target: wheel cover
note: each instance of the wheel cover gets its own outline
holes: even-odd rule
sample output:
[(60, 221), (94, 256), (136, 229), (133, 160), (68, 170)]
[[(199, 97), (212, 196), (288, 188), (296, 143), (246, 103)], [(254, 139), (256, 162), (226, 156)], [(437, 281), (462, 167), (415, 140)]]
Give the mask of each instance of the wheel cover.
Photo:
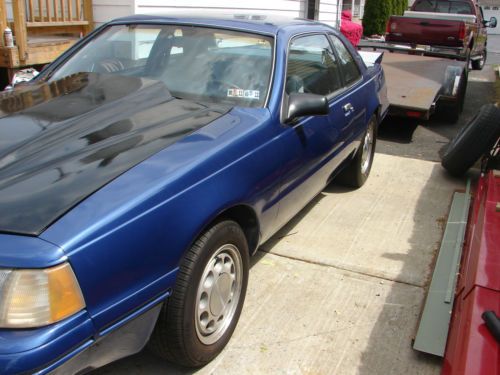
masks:
[(374, 138), (374, 132), (373, 123), (370, 122), (364, 140), (362, 148), (361, 165), (361, 172), (363, 175), (367, 173), (370, 167), (372, 159), (372, 153)]
[(203, 344), (209, 345), (214, 343), (222, 337), (230, 325), (233, 319), (240, 300), (242, 286), (243, 268), (241, 255), (237, 247), (232, 244), (225, 244), (217, 250), (206, 265), (198, 286), (195, 313), (195, 320), (196, 332), (199, 339)]

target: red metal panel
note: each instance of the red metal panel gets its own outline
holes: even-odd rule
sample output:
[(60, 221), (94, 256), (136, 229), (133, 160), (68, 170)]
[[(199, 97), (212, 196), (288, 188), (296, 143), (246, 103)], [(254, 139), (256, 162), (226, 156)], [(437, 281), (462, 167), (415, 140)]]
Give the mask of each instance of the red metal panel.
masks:
[(474, 195), (473, 205), (468, 223), (460, 275), (442, 372), (446, 375), (453, 374), (500, 374), (500, 347), (486, 327), (481, 317), (482, 313), (487, 310), (492, 310), (500, 317), (500, 214), (496, 207), (500, 199), (500, 176), (496, 177), (492, 170), (489, 173), (481, 177)]
[(456, 375), (460, 374), (467, 375), (495, 375), (500, 374), (500, 347), (483, 322), (481, 315), (485, 310), (494, 310), (498, 316), (500, 313), (500, 292), (480, 287), (475, 287), (470, 294), (464, 299), (457, 300), (453, 315), (451, 328), (448, 340), (442, 371), (442, 375)]
[(495, 177), (492, 170), (487, 175), (482, 178), (478, 187), (475, 200), (479, 200), (478, 214), (477, 220), (470, 225), (472, 233), (470, 243), (465, 245), (469, 248), (469, 258), (467, 262), (467, 267), (462, 270), (465, 275), (465, 289), (467, 294), (476, 285), (500, 291), (500, 212), (496, 211), (497, 202), (500, 202), (500, 177)]

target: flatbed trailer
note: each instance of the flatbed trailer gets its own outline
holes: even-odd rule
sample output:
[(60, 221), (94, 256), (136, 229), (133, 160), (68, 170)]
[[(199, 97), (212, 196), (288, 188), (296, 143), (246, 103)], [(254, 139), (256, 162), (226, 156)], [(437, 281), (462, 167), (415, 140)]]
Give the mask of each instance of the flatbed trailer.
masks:
[(382, 65), (385, 73), (389, 104), (389, 115), (401, 117), (407, 117), (428, 120), (435, 111), (441, 109), (445, 111), (450, 121), (455, 122), (462, 111), (466, 91), (468, 74), (468, 62), (453, 59), (452, 54), (434, 52), (430, 56), (425, 49), (410, 48), (379, 42), (370, 42), (362, 41), (358, 47), (361, 53), (365, 51), (384, 51)]

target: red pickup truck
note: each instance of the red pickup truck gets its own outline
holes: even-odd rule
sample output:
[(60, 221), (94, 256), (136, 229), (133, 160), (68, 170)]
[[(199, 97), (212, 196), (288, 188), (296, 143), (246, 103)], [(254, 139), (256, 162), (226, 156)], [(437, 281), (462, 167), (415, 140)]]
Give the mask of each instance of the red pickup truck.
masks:
[(473, 69), (482, 69), (486, 60), (486, 50), (487, 38), (486, 27), (496, 27), (497, 21), (495, 17), (485, 22), (482, 9), (474, 0), (416, 0), (410, 11), (406, 11), (404, 16), (391, 16), (388, 22), (385, 40), (390, 43), (405, 44), (413, 46), (431, 46), (431, 52), (448, 53), (451, 57), (463, 60), (470, 60)]

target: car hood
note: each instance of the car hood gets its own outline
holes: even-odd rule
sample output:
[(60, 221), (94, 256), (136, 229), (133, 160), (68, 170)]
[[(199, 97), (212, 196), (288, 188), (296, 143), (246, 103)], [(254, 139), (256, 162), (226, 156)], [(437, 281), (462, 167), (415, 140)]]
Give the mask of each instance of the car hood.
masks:
[(79, 202), (121, 174), (162, 149), (211, 122), (228, 111), (229, 107), (209, 106), (173, 98), (162, 82), (140, 78), (90, 73), (79, 73), (54, 82), (30, 84), (0, 95), (0, 232), (38, 235), (49, 225)]

